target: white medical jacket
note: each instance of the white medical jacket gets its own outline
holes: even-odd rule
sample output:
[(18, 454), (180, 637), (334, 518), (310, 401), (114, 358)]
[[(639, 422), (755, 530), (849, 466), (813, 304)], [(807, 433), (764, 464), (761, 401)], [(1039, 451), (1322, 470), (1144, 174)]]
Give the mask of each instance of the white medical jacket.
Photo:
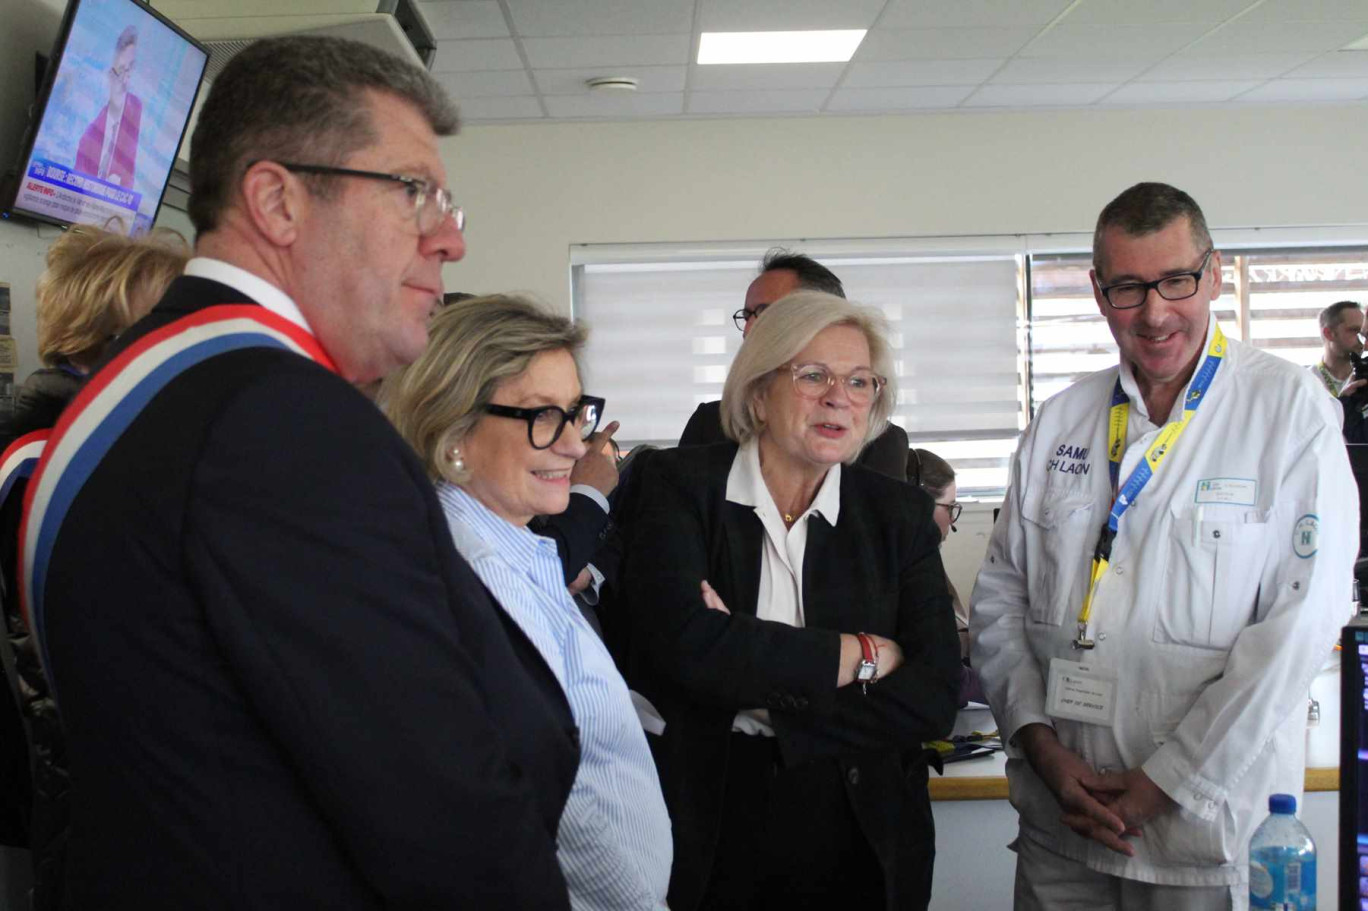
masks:
[[(1021, 816), (1021, 834), (1094, 870), (1148, 882), (1178, 885), (1229, 885), (1246, 879), (1248, 839), (1266, 813), (1269, 793), (1302, 794), (1308, 689), (1350, 613), (1352, 565), (1358, 546), (1358, 502), (1334, 403), (1311, 373), (1233, 339), (1203, 403), (1150, 482), (1121, 519), (1108, 570), (1098, 584), (1089, 632), (1097, 647), (1085, 652), (1072, 648), (1096, 542), (1113, 500), (1107, 458), (1108, 406), (1118, 374), (1132, 405), (1120, 479), (1124, 483), (1157, 433), (1127, 364), (1091, 375), (1043, 404), (1018, 445), (1009, 489), (972, 596), (972, 655), (1005, 742), (1030, 722), (1052, 724), (1062, 742), (1098, 770), (1141, 769), (1179, 805), (1146, 823), (1132, 859), (1076, 835), (1060, 822), (1060, 804), (1017, 749), (1008, 746), (1009, 797)], [(1117, 674), (1117, 709), (1113, 727), (1050, 718), (1045, 704), (1050, 662), (1055, 657), (1092, 664)]]

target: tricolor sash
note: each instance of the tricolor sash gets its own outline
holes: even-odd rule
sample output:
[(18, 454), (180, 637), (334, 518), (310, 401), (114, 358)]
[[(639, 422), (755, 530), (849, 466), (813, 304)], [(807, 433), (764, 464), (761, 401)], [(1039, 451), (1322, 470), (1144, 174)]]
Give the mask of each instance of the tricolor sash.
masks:
[(17, 481), (31, 477), (44, 450), (45, 445), (51, 433), (51, 428), (44, 428), (18, 437), (0, 455), (0, 505), (5, 502)]
[(42, 662), (48, 664), (44, 631), (44, 587), (49, 560), (66, 514), (82, 488), (107, 453), (153, 398), (185, 371), (217, 355), (245, 348), (272, 347), (293, 351), (335, 371), (334, 364), (313, 336), (301, 327), (261, 306), (249, 304), (227, 304), (207, 307), (147, 334), (121, 353), (90, 379), (62, 414), (52, 433), (27, 489), (19, 535), (19, 590), (24, 618), (37, 638)]

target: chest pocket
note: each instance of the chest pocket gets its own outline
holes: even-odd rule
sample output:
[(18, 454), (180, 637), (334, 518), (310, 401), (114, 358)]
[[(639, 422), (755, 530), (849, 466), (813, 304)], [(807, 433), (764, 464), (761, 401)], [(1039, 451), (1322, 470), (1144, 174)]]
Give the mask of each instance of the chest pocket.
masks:
[(1056, 492), (1047, 489), (1023, 503), (1022, 514), (1028, 538), (1027, 549), (1028, 618), (1033, 622), (1056, 626), (1076, 618), (1087, 581), (1088, 568), (1100, 526), (1100, 519), (1094, 520), (1094, 501), (1075, 495), (1062, 497)]
[(1159, 589), (1160, 604), (1156, 605), (1154, 641), (1228, 650), (1253, 616), (1268, 539), (1267, 514), (1241, 508), (1223, 509), (1200, 516), (1193, 506), (1174, 510), (1167, 545), (1168, 552), (1163, 582)]

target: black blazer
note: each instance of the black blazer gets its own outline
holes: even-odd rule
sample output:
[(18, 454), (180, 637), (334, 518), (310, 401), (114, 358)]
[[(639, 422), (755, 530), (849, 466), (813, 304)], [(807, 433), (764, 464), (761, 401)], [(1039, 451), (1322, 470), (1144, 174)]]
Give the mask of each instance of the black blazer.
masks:
[[(959, 648), (928, 495), (856, 465), (842, 468), (840, 519), (834, 528), (818, 517), (810, 521), (803, 580), (806, 627), (796, 628), (755, 618), (764, 530), (752, 508), (725, 501), (726, 480), (738, 449), (734, 442), (656, 452), (641, 467), (640, 485), (633, 492), (624, 570), (625, 602), (632, 606), (629, 679), (661, 712), (667, 728), (653, 744), (675, 831), (675, 859), (669, 903), (677, 911), (697, 908), (712, 868), (732, 719), (739, 709), (768, 707), (785, 765), (814, 761), (840, 762), (850, 803), (885, 870), (890, 908), (923, 907), (929, 894), (933, 833), (922, 743), (948, 734), (956, 713)], [(841, 633), (870, 632), (896, 639), (906, 654), (906, 664), (862, 695), (859, 685), (835, 688)], [(705, 608), (698, 592), (705, 577), (732, 611), (730, 616)]]
[[(52, 677), (69, 736), (72, 811), (66, 900), (72, 908), (339, 909), (490, 907), (569, 908), (553, 839), (577, 766), (576, 734), (566, 701), (549, 669), (455, 551), (442, 509), (419, 462), (377, 409), (339, 376), (280, 348), (252, 348), (219, 355), (182, 373), (149, 403), (100, 463), (71, 506), (55, 544), (48, 575), (45, 627)], [(182, 278), (119, 345), (212, 303), (243, 302), (243, 294), (205, 279)]]
[[(906, 477), (909, 442), (905, 431), (900, 427), (890, 423), (882, 434), (870, 442), (859, 454), (855, 462), (888, 477), (905, 481)], [(701, 403), (688, 421), (679, 440), (679, 446), (692, 446), (722, 442), (727, 439), (722, 430), (720, 418), (720, 401)]]

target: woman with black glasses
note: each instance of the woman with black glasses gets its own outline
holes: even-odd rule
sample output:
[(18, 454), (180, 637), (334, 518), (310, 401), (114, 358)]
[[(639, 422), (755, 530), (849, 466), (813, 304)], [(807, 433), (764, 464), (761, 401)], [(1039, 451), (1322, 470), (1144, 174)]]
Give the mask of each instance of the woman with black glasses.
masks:
[[(955, 528), (954, 523), (958, 520), (963, 506), (957, 502), (957, 485), (954, 469), (947, 461), (929, 450), (912, 448), (908, 452), (907, 469), (909, 482), (927, 492), (934, 500), (933, 518), (940, 532), (942, 545)], [(947, 575), (946, 583), (952, 599), (961, 646), (961, 659), (967, 659), (969, 654), (968, 621), (968, 610)]]
[(604, 400), (583, 394), (576, 358), (586, 335), (580, 326), (514, 296), (476, 297), (449, 305), (433, 318), (425, 355), (383, 383), (378, 400), (399, 431), (417, 451), (435, 481), (457, 549), (542, 656), (564, 690), (579, 731), (581, 762), (558, 831), (558, 857), (574, 908), (636, 910), (663, 907), (672, 859), (671, 831), (656, 772), (628, 689), (604, 646), (570, 598), (555, 543), (526, 529), (533, 516), (560, 513), (569, 502), (571, 468), (590, 446), (605, 444), (595, 432), (603, 410)]

